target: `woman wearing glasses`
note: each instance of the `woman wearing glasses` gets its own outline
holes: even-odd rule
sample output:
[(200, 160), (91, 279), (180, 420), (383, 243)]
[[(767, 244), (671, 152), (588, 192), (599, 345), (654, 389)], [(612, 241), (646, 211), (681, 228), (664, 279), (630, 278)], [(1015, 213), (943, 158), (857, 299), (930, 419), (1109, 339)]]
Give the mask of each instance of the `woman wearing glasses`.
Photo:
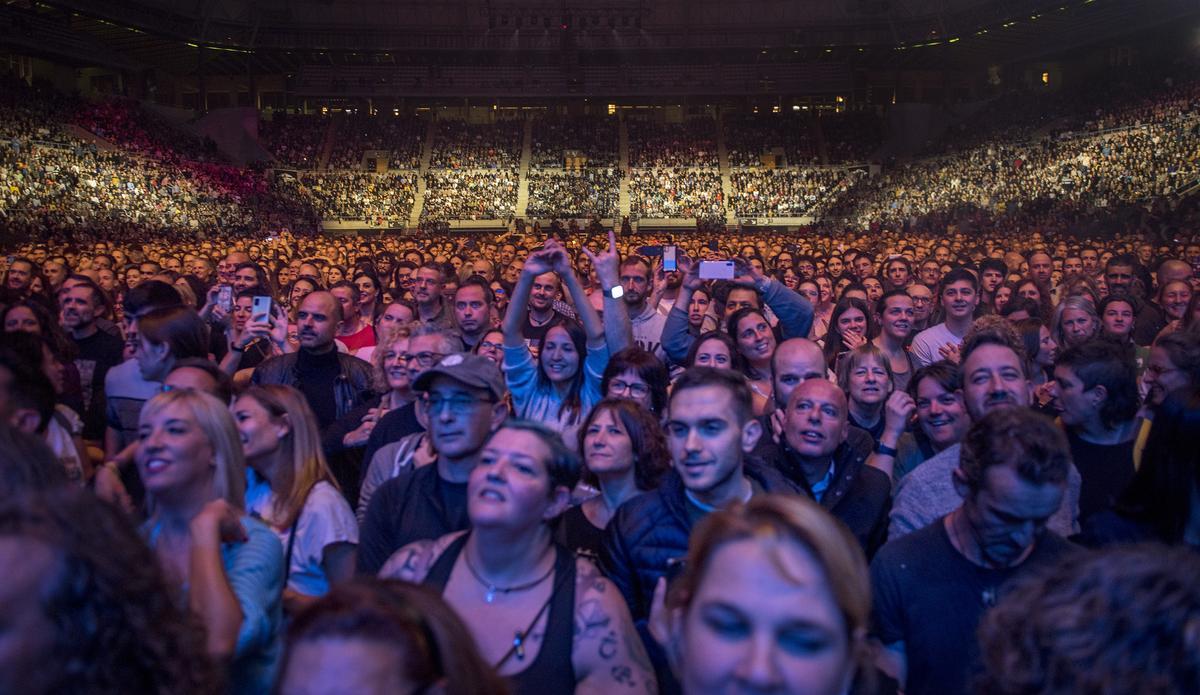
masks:
[(613, 355), (606, 368), (601, 383), (601, 392), (608, 398), (622, 398), (632, 400), (652, 414), (660, 415), (666, 406), (670, 377), (666, 366), (652, 353), (637, 347), (629, 347)]
[(511, 682), (514, 694), (590, 692), (654, 693), (655, 676), (628, 610), (614, 586), (588, 561), (553, 542), (550, 522), (569, 505), (570, 492), (579, 479), (579, 461), (555, 433), (537, 423), (510, 421), (500, 427), (483, 448), (467, 482), (467, 509), (471, 530), (409, 544), (390, 556), (379, 576), (419, 582), (438, 590), (467, 626), (486, 661)]

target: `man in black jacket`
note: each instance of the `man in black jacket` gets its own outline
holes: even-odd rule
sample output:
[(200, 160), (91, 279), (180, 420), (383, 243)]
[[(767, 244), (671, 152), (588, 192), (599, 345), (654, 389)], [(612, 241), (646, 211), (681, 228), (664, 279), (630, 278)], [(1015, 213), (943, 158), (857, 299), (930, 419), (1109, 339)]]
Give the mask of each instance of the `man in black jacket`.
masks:
[(784, 424), (784, 445), (778, 463), (779, 469), (794, 483), (846, 525), (859, 541), (868, 557), (886, 540), (891, 487), (888, 475), (865, 464), (874, 443), (869, 434), (848, 424), (846, 396), (835, 385), (822, 379), (811, 379), (801, 383), (793, 390), (786, 409)]
[(645, 628), (657, 582), (681, 568), (692, 527), (708, 513), (768, 492), (796, 494), (797, 490), (776, 470), (749, 456), (762, 433), (762, 426), (753, 416), (750, 391), (743, 376), (732, 371), (710, 368), (694, 368), (686, 371), (673, 388), (665, 428), (674, 466), (658, 489), (637, 497), (621, 506), (608, 526), (601, 560), (603, 569), (621, 591), (640, 630)]
[(334, 341), (338, 328), (342, 322), (342, 309), (336, 298), (328, 292), (312, 292), (302, 300), (297, 315), (299, 351), (270, 358), (258, 366), (253, 373), (252, 380), (254, 384), (275, 384), (293, 386), (303, 393), (314, 413), (322, 431), (371, 395), (372, 367), (367, 362), (337, 351)]

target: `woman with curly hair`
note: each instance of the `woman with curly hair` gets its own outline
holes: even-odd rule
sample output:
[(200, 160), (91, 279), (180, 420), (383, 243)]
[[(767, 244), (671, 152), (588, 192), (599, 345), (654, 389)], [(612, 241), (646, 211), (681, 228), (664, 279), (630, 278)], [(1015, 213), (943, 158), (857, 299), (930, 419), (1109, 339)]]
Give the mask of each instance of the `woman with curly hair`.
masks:
[(51, 693), (203, 695), (220, 691), (217, 671), (205, 651), (203, 630), (186, 611), (179, 608), (162, 570), (129, 521), (114, 507), (101, 503), (88, 493), (66, 486), (0, 501), (0, 562), (5, 568), (5, 581), (0, 584), (0, 622), (6, 626), (5, 648), (0, 648), (0, 692), (34, 694)]
[(1045, 572), (1034, 573), (1018, 583), (982, 621), (979, 632), (984, 672), (973, 691), (982, 695), (1046, 695), (1066, 693), (1200, 693), (1200, 583), (1200, 558), (1192, 550), (1145, 544), (1094, 552), (1074, 552)]
[(445, 695), (506, 695), (508, 687), (481, 658), (472, 636), (452, 609), (432, 590), (405, 582), (364, 579), (341, 585), (297, 616), (289, 628), (287, 653), (281, 673), (280, 692), (319, 695), (354, 693), (361, 695), (389, 695), (395, 693), (441, 693)]
[(670, 466), (670, 457), (663, 431), (654, 415), (633, 401), (627, 399), (609, 398), (600, 402), (589, 414), (579, 432), (579, 446), (584, 465), (581, 475), (583, 482), (599, 489), (599, 494), (571, 507), (560, 516), (555, 536), (560, 544), (579, 553), (599, 557), (605, 529), (619, 506), (632, 497), (655, 488)]

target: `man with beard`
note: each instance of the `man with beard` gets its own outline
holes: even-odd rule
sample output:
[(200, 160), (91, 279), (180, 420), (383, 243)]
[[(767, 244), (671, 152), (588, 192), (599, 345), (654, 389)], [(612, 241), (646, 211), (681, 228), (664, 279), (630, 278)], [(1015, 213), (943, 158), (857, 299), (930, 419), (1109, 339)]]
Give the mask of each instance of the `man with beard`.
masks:
[(539, 351), (546, 334), (550, 329), (566, 320), (565, 316), (557, 312), (554, 307), (561, 295), (561, 280), (555, 272), (547, 272), (535, 277), (532, 282), (526, 320), (522, 330), (522, 336), (535, 356)]
[(337, 350), (335, 344), (336, 333), (343, 320), (341, 305), (330, 292), (319, 291), (308, 294), (301, 302), (297, 314), (299, 348), (297, 352), (280, 355), (267, 360), (255, 368), (252, 378), (254, 384), (277, 384), (295, 387), (304, 394), (317, 419), (319, 426), (323, 430), (370, 396), (373, 370), (369, 363)]
[(906, 288), (906, 292), (913, 301), (913, 310), (912, 331), (916, 334), (928, 328), (930, 319), (933, 313), (934, 299), (932, 289), (921, 283), (913, 283)]
[(427, 263), (413, 272), (411, 291), (418, 310), (418, 318), (422, 323), (449, 326), (453, 323), (452, 314), (443, 298), (443, 292), (445, 279), (443, 270), (440, 264), (432, 263)]
[(649, 297), (653, 285), (651, 265), (641, 256), (633, 256), (626, 259), (620, 266), (620, 282), (631, 323), (634, 342), (642, 349), (655, 355), (665, 364), (668, 358), (662, 344), (662, 337), (666, 316), (654, 307), (649, 305)]
[[(1005, 322), (997, 318), (995, 326), (973, 332), (965, 343), (961, 365), (962, 397), (971, 420), (976, 423), (992, 411), (1008, 408), (1030, 408), (1032, 385), (1026, 372), (1026, 363), (1019, 339)], [(952, 444), (918, 466), (897, 483), (890, 515), (889, 541), (929, 525), (961, 504), (963, 490), (954, 484), (954, 475), (960, 464), (961, 444)], [(1076, 532), (1081, 479), (1077, 470), (1072, 465), (1068, 474), (1066, 491), (1061, 505), (1049, 520), (1048, 527), (1066, 538)]]
[(970, 693), (970, 678), (979, 655), (975, 632), (983, 613), (994, 605), (1011, 580), (1049, 565), (1071, 551), (1071, 544), (1046, 529), (1048, 520), (1061, 505), (1071, 467), (1069, 450), (1063, 434), (1049, 419), (1023, 408), (1004, 407), (993, 410), (972, 426), (962, 447), (961, 465), (953, 471), (953, 484), (963, 498), (960, 505), (927, 527), (885, 545), (871, 563), (874, 635), (881, 647), (876, 653), (876, 665), (910, 695)]
[(75, 362), (83, 389), (84, 411), (82, 415), (84, 422), (84, 440), (99, 440), (103, 438), (105, 425), (105, 407), (104, 384), (108, 370), (122, 363), (124, 344), (120, 338), (99, 329), (96, 319), (103, 306), (101, 290), (93, 284), (79, 282), (62, 291), (60, 298), (63, 326), (78, 350)]
[(23, 257), (19, 257), (12, 260), (5, 275), (5, 289), (10, 297), (26, 297), (29, 293), (35, 267), (33, 262)]

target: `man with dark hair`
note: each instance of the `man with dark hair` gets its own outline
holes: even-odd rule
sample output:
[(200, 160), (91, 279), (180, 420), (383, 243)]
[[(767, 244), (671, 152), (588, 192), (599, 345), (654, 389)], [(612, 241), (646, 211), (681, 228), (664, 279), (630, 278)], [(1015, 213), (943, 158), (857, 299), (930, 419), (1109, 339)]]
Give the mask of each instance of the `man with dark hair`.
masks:
[[(1027, 365), (1019, 338), (1011, 326), (1001, 319), (990, 317), (996, 322), (986, 329), (973, 331), (964, 343), (961, 370), (961, 397), (972, 422), (977, 422), (993, 411), (1012, 408), (1027, 409), (1031, 404), (1032, 386), (1025, 371)], [(889, 536), (891, 540), (923, 528), (954, 509), (961, 503), (962, 490), (952, 484), (954, 472), (960, 467), (961, 445), (953, 444), (943, 449), (900, 480), (895, 489), (890, 517)], [(1078, 472), (1072, 467), (1069, 472), (1067, 491), (1062, 505), (1050, 521), (1051, 529), (1065, 537), (1079, 531), (1076, 524), (1080, 483)]]
[(653, 271), (647, 260), (639, 256), (630, 256), (619, 265), (620, 281), (632, 328), (633, 341), (642, 349), (653, 354), (666, 364), (668, 358), (662, 343), (662, 338), (666, 315), (659, 312), (656, 306), (651, 306), (648, 301), (653, 287)]
[(434, 539), (468, 527), (467, 504), (467, 478), (478, 462), (479, 452), (509, 415), (505, 399), (509, 391), (497, 365), (483, 356), (457, 353), (447, 356), (415, 380), (412, 388), (421, 395), (418, 407), (430, 426), (427, 435), (438, 457), (432, 464), (418, 467), (412, 461), (417, 446), (391, 445), (383, 447), (371, 461), (363, 484), (357, 512), (363, 524), (357, 560), (359, 574), (376, 574), (392, 553), (411, 542)]
[(866, 464), (871, 451), (870, 436), (851, 437), (846, 395), (835, 385), (824, 379), (808, 379), (793, 388), (785, 411), (784, 440), (777, 465), (787, 478), (845, 524), (861, 544), (868, 558), (885, 542), (891, 497), (891, 482), (885, 473)]
[(961, 267), (948, 272), (942, 280), (938, 296), (945, 315), (944, 322), (921, 331), (913, 338), (910, 350), (915, 366), (919, 368), (948, 357), (957, 352), (958, 347), (971, 325), (975, 310), (979, 302), (978, 281), (972, 273)]
[(1068, 436), (1073, 460), (1081, 475), (1080, 518), (1082, 522), (1091, 515), (1111, 507), (1131, 480), (1135, 471), (1134, 448), (1138, 430), (1136, 416), (1139, 405), (1136, 369), (1119, 346), (1104, 340), (1092, 340), (1068, 349), (1056, 358), (1051, 389)]
[(883, 281), (887, 290), (905, 289), (912, 282), (912, 270), (911, 263), (905, 258), (901, 256), (893, 256), (888, 258), (885, 264)]
[(492, 326), (491, 313), (494, 297), (491, 287), (486, 279), (478, 275), (472, 275), (462, 282), (455, 292), (454, 311), (455, 324), (462, 340), (468, 350), (473, 349)]
[(424, 323), (434, 323), (442, 325), (452, 325), (453, 319), (451, 312), (443, 298), (443, 292), (445, 280), (441, 264), (429, 262), (423, 265), (413, 272), (411, 292), (418, 309), (418, 320)]
[[(669, 573), (671, 565), (686, 554), (689, 536), (695, 524), (709, 512), (749, 500), (753, 495), (767, 493), (796, 494), (796, 489), (774, 468), (749, 455), (762, 433), (761, 423), (754, 418), (750, 390), (742, 374), (727, 370), (699, 367), (686, 370), (672, 389), (665, 429), (674, 466), (658, 489), (639, 496), (621, 506), (607, 528), (601, 560), (605, 572), (620, 589), (635, 620), (644, 627), (657, 583)], [(646, 639), (648, 648), (655, 650), (652, 640)]]
[(874, 260), (871, 254), (864, 252), (858, 254), (853, 261), (854, 273), (859, 281), (875, 275), (875, 267)]
[(871, 562), (874, 634), (882, 647), (877, 653), (877, 666), (898, 681), (905, 693), (949, 695), (969, 692), (969, 681), (979, 655), (974, 632), (984, 612), (996, 603), (1010, 580), (1049, 565), (1070, 551), (1070, 543), (1045, 528), (1048, 519), (1061, 505), (1071, 464), (1068, 446), (1062, 433), (1048, 418), (1022, 408), (1004, 408), (990, 413), (972, 426), (962, 447), (962, 464), (954, 473), (954, 484), (963, 498), (961, 505), (929, 526), (883, 546)]
[(1007, 267), (1003, 260), (994, 258), (987, 258), (980, 263), (980, 292), (983, 303), (989, 306), (992, 304), (995, 293), (998, 287), (1003, 284), (1007, 275)]
[(257, 384), (277, 384), (295, 387), (304, 394), (322, 430), (371, 396), (372, 366), (364, 361), (337, 350), (334, 342), (337, 330), (342, 321), (341, 305), (330, 292), (317, 291), (309, 294), (301, 302), (297, 314), (299, 351), (270, 358), (255, 368), (251, 381)]
[(376, 342), (375, 328), (361, 315), (359, 300), (360, 291), (351, 281), (343, 280), (332, 285), (328, 292), (337, 299), (341, 309), (343, 319), (336, 338), (352, 353), (360, 349), (374, 346)]
[(108, 371), (122, 362), (124, 345), (120, 338), (99, 329), (97, 319), (104, 306), (101, 290), (90, 284), (78, 283), (62, 291), (59, 298), (63, 325), (77, 349), (75, 364), (79, 372), (83, 393), (84, 411), (80, 414), (84, 422), (83, 439), (97, 441), (103, 438), (105, 425), (105, 384)]

